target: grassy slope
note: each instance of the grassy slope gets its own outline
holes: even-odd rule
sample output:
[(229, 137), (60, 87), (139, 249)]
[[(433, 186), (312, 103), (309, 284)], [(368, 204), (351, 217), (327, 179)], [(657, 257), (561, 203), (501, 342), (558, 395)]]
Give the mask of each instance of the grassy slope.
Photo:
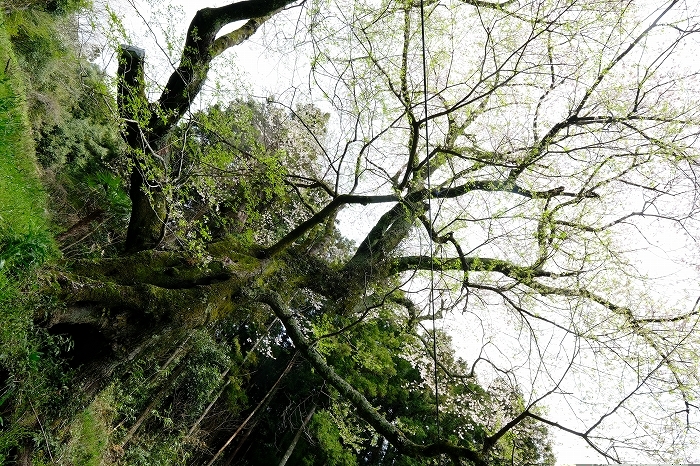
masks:
[(17, 71), (17, 64), (5, 28), (4, 18), (0, 15), (0, 236), (10, 234), (25, 234), (31, 231), (42, 230), (46, 228), (45, 214), (46, 196), (39, 180), (36, 166), (33, 143), (29, 129), (23, 83)]
[(47, 196), (40, 181), (27, 109), (25, 83), (12, 48), (6, 28), (5, 19), (0, 11), (0, 414), (0, 465), (16, 459), (16, 450), (31, 439), (40, 439), (32, 456), (34, 464), (79, 464), (88, 466), (101, 464), (111, 431), (108, 427), (112, 410), (109, 399), (103, 394), (71, 423), (68, 444), (52, 447), (60, 453), (61, 461), (42, 448), (48, 440), (41, 424), (45, 406), (50, 405), (60, 380), (61, 367), (45, 354), (53, 347), (33, 329), (33, 315), (43, 304), (28, 272), (52, 255), (53, 245), (47, 218)]
[[(41, 256), (36, 254), (36, 241), (32, 245), (32, 238), (48, 237), (45, 211), (46, 196), (39, 179), (28, 117), (23, 83), (5, 26), (5, 19), (0, 12), (0, 411), (5, 418), (0, 418), (0, 463), (4, 465), (6, 452), (16, 446), (20, 440), (32, 433), (15, 421), (16, 415), (8, 415), (7, 406), (14, 397), (22, 396), (38, 385), (32, 381), (37, 378), (31, 373), (39, 373), (41, 367), (37, 363), (41, 354), (37, 342), (31, 340), (32, 318), (35, 307), (30, 289), (22, 287), (22, 274), (17, 271)], [(20, 395), (15, 384), (1, 378), (10, 374), (15, 381), (23, 380), (26, 387)]]

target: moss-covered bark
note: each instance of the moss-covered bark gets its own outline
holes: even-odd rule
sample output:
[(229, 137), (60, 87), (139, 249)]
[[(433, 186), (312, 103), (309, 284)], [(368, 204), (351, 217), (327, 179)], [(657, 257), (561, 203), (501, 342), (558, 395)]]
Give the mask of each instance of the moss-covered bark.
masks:
[(129, 147), (129, 154), (132, 164), (129, 193), (132, 204), (130, 220), (127, 230), (125, 249), (132, 252), (153, 248), (159, 244), (163, 236), (168, 212), (168, 206), (163, 187), (159, 180), (148, 178), (148, 167), (159, 149), (158, 140), (153, 137), (148, 127), (148, 123), (151, 113), (145, 93), (144, 68), (145, 51), (139, 48), (130, 46), (124, 46), (120, 49), (118, 74), (119, 78), (117, 100), (120, 116), (125, 123), (123, 137)]
[(246, 320), (249, 301), (247, 290), (268, 280), (280, 281), (272, 277), (279, 267), (272, 260), (262, 261), (241, 254), (238, 261), (227, 257), (220, 259), (196, 260), (186, 254), (162, 251), (144, 251), (130, 256), (64, 264), (63, 270), (49, 271), (44, 278), (44, 291), (63, 304), (45, 319), (44, 325), (50, 333), (64, 335), (72, 338), (74, 345), (68, 356), (79, 369), (77, 379), (86, 402), (101, 390), (135, 359), (168, 353), (173, 341), (180, 341), (187, 333), (224, 317)]

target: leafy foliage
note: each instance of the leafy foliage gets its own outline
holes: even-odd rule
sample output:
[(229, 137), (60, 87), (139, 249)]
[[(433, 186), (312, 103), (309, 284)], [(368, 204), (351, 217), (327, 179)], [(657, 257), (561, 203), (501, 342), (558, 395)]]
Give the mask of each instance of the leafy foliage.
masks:
[(87, 7), (91, 4), (90, 0), (5, 0), (0, 2), (0, 7), (6, 14), (11, 13), (28, 10), (37, 10), (47, 12), (56, 15), (65, 15), (73, 13)]
[(6, 28), (18, 57), (18, 65), (23, 71), (28, 87), (28, 103), (36, 149), (36, 156), (43, 169), (43, 181), (49, 192), (54, 225), (65, 231), (58, 237), (66, 254), (75, 255), (100, 253), (114, 242), (115, 225), (124, 220), (129, 208), (122, 173), (126, 166), (118, 161), (125, 148), (119, 133), (119, 124), (115, 118), (113, 98), (109, 96), (108, 85), (104, 75), (81, 55), (75, 17), (69, 14), (85, 6), (80, 2), (64, 2), (51, 14), (35, 9), (19, 9), (8, 17)]
[(171, 193), (171, 236), (166, 239), (174, 247), (191, 246), (232, 234), (260, 244), (270, 244), (284, 236), (293, 226), (293, 220), (319, 206), (324, 196), (319, 193), (304, 196), (295, 188), (287, 174), (302, 169), (311, 174), (317, 170), (318, 144), (296, 136), (300, 125), (312, 125), (318, 136), (322, 137), (327, 116), (312, 107), (303, 108), (294, 114), (286, 114), (271, 104), (248, 101), (233, 101), (222, 108), (219, 104), (198, 113), (176, 130), (163, 151), (167, 156), (173, 171), (167, 178), (171, 180), (167, 186)]

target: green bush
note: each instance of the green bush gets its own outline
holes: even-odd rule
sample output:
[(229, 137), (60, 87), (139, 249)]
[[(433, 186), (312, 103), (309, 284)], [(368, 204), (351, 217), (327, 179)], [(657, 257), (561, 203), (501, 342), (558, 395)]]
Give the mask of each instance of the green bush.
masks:
[[(17, 67), (27, 85), (27, 109), (32, 131), (20, 130), (26, 136), (33, 135), (36, 157), (42, 169), (42, 181), (49, 194), (48, 210), (54, 231), (62, 234), (58, 238), (64, 256), (70, 258), (101, 255), (118, 246), (122, 233), (119, 226), (128, 214), (130, 201), (126, 193), (124, 151), (118, 119), (113, 112), (114, 106), (104, 74), (96, 67), (80, 56), (75, 21), (69, 15), (59, 16), (47, 13), (47, 7), (18, 10), (8, 17), (4, 25), (17, 56)], [(65, 12), (86, 5), (84, 1), (59, 1), (53, 6)], [(27, 204), (33, 202), (32, 196), (9, 194), (4, 196), (0, 185), (0, 216), (4, 216), (2, 197), (21, 199)], [(27, 212), (29, 205), (22, 205), (12, 212)]]
[(327, 410), (320, 410), (314, 415), (311, 424), (310, 429), (314, 434), (319, 444), (318, 455), (324, 457), (324, 463), (333, 466), (352, 466), (357, 464), (357, 460), (354, 454), (340, 442), (341, 436), (337, 424)]
[(52, 124), (45, 124), (37, 134), (37, 158), (43, 167), (60, 170), (68, 163), (70, 171), (92, 173), (96, 169), (102, 169), (124, 153), (124, 145), (117, 120), (111, 112), (104, 76), (95, 66), (85, 63), (68, 61), (69, 65), (74, 65), (72, 72), (64, 71), (68, 76), (65, 86), (70, 89), (69, 101), (65, 101), (63, 96), (57, 95), (61, 107), (70, 111), (63, 114)]
[(37, 289), (35, 277), (28, 273), (22, 283), (0, 271), (0, 308), (2, 312), (2, 324), (0, 328), (0, 465), (9, 462), (13, 451), (26, 439), (43, 439), (37, 443), (39, 456), (47, 446), (53, 449), (56, 445), (48, 442), (41, 430), (44, 423), (64, 412), (71, 409), (68, 397), (70, 393), (65, 387), (71, 375), (58, 356), (69, 342), (59, 337), (52, 336), (35, 326), (33, 321), (35, 314), (46, 308), (47, 304)]

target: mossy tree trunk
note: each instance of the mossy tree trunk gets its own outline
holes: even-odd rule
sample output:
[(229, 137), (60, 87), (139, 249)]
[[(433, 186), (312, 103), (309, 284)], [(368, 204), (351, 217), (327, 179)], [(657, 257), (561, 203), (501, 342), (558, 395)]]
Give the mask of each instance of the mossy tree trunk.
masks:
[[(164, 161), (165, 154), (158, 154), (161, 147), (160, 141), (154, 137), (148, 127), (151, 112), (145, 93), (144, 68), (145, 50), (132, 46), (123, 46), (119, 52), (119, 67), (118, 104), (120, 116), (124, 122), (123, 136), (129, 148), (129, 156), (131, 163), (131, 169), (129, 195), (132, 203), (132, 209), (126, 237), (125, 248), (128, 253), (154, 248), (159, 244), (164, 234), (168, 210), (167, 202), (162, 184), (165, 180), (148, 176), (148, 166), (159, 159)], [(160, 169), (168, 169), (164, 165)]]
[[(188, 29), (182, 55), (178, 67), (172, 74), (160, 98), (154, 102), (148, 102), (145, 92), (144, 69), (145, 50), (129, 45), (122, 46), (119, 53), (118, 84), (118, 108), (125, 125), (123, 136), (130, 150), (131, 169), (129, 194), (132, 202), (132, 209), (126, 237), (125, 250), (130, 253), (157, 247), (163, 237), (168, 217), (168, 199), (166, 193), (170, 168), (164, 142), (172, 129), (183, 116), (202, 88), (212, 59), (231, 47), (241, 43), (255, 33), (261, 24), (293, 1), (289, 0), (249, 0), (215, 8), (205, 8), (197, 12)], [(226, 25), (239, 20), (248, 20), (244, 25), (233, 31), (217, 38), (219, 31)]]
[[(59, 271), (52, 271), (46, 278), (45, 289), (64, 304), (61, 311), (53, 314), (45, 324), (51, 333), (69, 335), (75, 344), (67, 356), (73, 365), (80, 368), (78, 377), (82, 395), (87, 401), (108, 384), (118, 369), (147, 354), (156, 355), (170, 351), (173, 342), (179, 341), (189, 332), (221, 317), (229, 317), (244, 308), (249, 299), (245, 292), (256, 281), (268, 278), (274, 269), (273, 261), (262, 261), (240, 254), (236, 260), (228, 258), (198, 263), (184, 254), (147, 250), (125, 257), (75, 263), (69, 268)], [(241, 310), (241, 320), (246, 318), (245, 312)]]

